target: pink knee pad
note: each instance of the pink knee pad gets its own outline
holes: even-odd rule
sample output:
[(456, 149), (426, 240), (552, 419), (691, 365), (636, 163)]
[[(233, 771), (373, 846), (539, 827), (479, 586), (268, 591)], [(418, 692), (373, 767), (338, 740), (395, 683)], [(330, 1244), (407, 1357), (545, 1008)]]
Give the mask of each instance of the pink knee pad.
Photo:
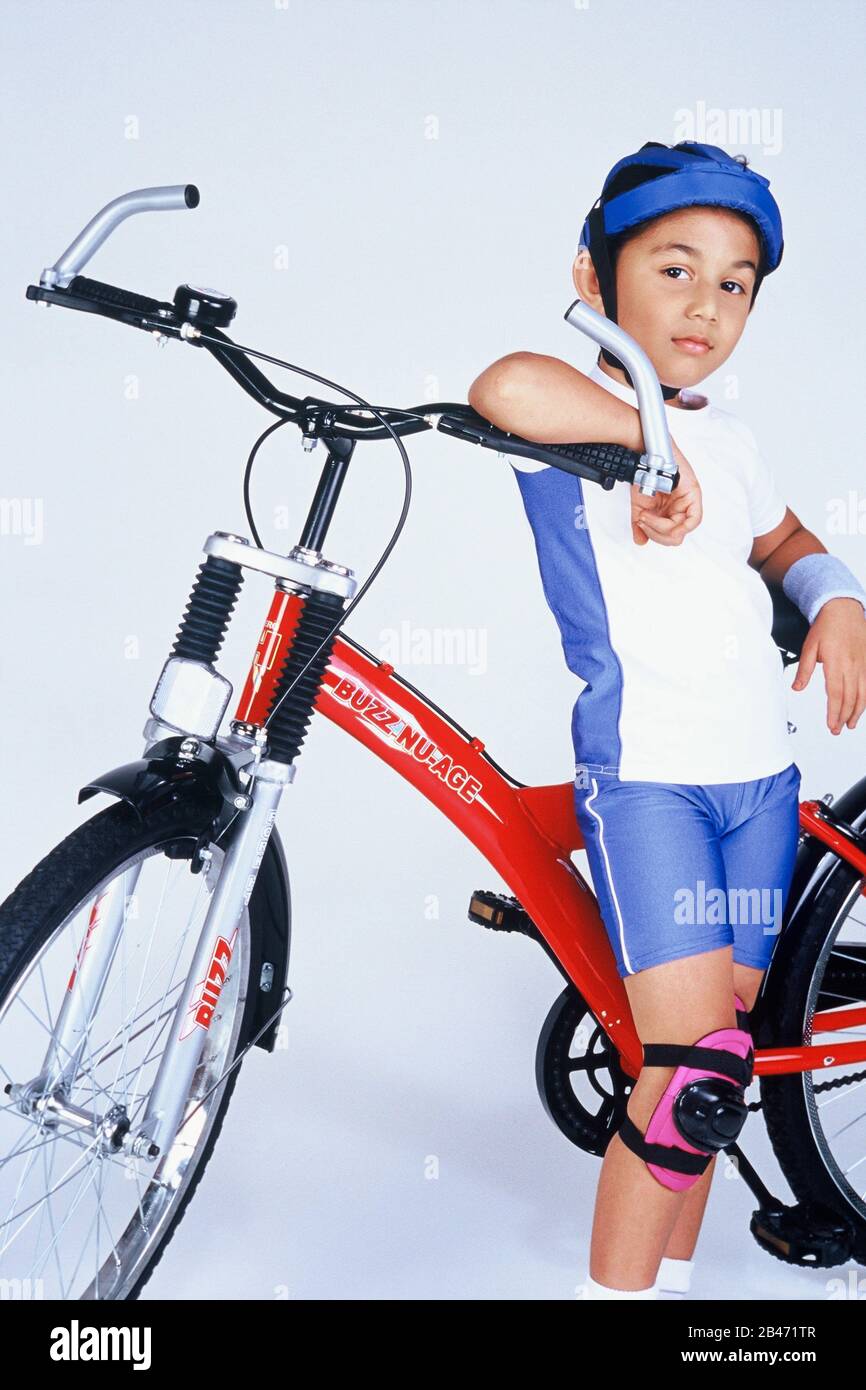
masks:
[(692, 1045), (670, 1044), (645, 1044), (644, 1065), (677, 1067), (651, 1117), (645, 1135), (641, 1135), (627, 1113), (619, 1130), (620, 1138), (639, 1157), (643, 1158), (655, 1179), (675, 1192), (689, 1188), (701, 1177), (714, 1154), (736, 1140), (748, 1115), (743, 1092), (752, 1080), (754, 1056), (751, 1034), (743, 1028), (725, 1028), (708, 1033)]

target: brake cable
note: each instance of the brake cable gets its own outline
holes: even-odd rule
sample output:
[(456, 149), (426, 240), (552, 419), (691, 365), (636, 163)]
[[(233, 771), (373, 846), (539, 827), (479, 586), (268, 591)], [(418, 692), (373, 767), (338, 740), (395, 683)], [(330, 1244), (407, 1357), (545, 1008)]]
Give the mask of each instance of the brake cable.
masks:
[[(403, 443), (381, 411), (350, 390), (324, 377), (276, 357), (236, 343), (215, 338), (202, 330), (196, 342), (210, 342), (224, 350), (229, 349), (286, 369), (347, 396), (357, 403), (355, 407), (340, 407), (344, 409), (363, 409), (372, 413), (392, 437), (399, 450), (403, 464), (405, 482), (403, 503), (399, 518), (389, 541), (364, 583), (326, 634), (272, 708), (262, 726), (265, 730), (281, 705), (321, 650), (337, 633), (383, 567), (403, 529), (410, 505), (412, 486), (411, 465)], [(246, 514), (256, 545), (263, 548), (254, 523), (249, 496), (249, 482), (253, 462), (260, 446), (276, 429), (288, 423), (299, 423), (293, 416), (287, 416), (266, 428), (256, 441), (247, 462), (244, 479), (244, 501)], [(415, 412), (398, 412), (411, 417)]]

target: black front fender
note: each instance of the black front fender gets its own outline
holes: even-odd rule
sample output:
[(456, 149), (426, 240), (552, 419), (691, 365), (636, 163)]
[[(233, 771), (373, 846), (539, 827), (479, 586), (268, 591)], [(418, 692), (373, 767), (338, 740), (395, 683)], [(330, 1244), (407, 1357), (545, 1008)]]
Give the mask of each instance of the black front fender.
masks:
[(78, 793), (79, 804), (100, 791), (116, 796), (125, 801), (143, 818), (163, 805), (193, 796), (212, 796), (218, 817), (227, 821), (236, 808), (235, 799), (247, 795), (240, 780), (238, 762), (245, 760), (239, 754), (237, 762), (222, 749), (199, 739), (191, 739), (183, 734), (163, 739), (151, 745), (144, 757), (108, 771), (83, 786)]
[[(271, 833), (249, 904), (252, 943), (253, 975), (250, 987), (257, 991), (245, 1042), (254, 1036), (281, 1004), (288, 976), (291, 930), (291, 903), (289, 877), (281, 840), (275, 827)], [(271, 1053), (274, 1049), (279, 1028), (285, 1017), (282, 1013), (270, 1024), (255, 1045)]]

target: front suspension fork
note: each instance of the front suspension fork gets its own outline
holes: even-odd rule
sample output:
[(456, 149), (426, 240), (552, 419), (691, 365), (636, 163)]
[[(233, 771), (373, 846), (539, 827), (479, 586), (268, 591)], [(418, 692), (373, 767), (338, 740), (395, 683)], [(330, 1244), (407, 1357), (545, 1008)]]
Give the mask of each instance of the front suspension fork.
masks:
[[(168, 1145), (181, 1125), (183, 1109), (236, 950), (236, 938), (241, 915), (251, 896), (285, 785), (294, 778), (296, 760), (303, 744), (334, 638), (326, 636), (344, 601), (337, 594), (313, 592), (304, 599), (274, 683), (261, 689), (261, 662), (253, 661), (259, 701), (267, 701), (269, 757), (258, 763), (249, 795), (250, 804), (228, 848), (186, 982), (185, 1008), (179, 1004), (172, 1023), (172, 1034), (161, 1058), (158, 1074), (134, 1143), (135, 1151), (153, 1158)], [(270, 614), (259, 643), (271, 641)], [(241, 706), (249, 719), (250, 711), (246, 691)], [(262, 725), (244, 723), (247, 734)], [(254, 720), (266, 714), (262, 705)]]
[(171, 1030), (134, 1144), (135, 1153), (154, 1158), (168, 1147), (178, 1130), (212, 1021), (218, 1016), (220, 996), (232, 969), (246, 969), (249, 962), (238, 956), (237, 941), (240, 922), (254, 888), (257, 872), (264, 856), (284, 787), (293, 777), (295, 769), (267, 758), (258, 765), (249, 804), (226, 852), (179, 1002), (172, 1020)]
[[(235, 745), (247, 743), (250, 749), (248, 794), (235, 802), (240, 818), (231, 835), (141, 1125), (129, 1139), (133, 1152), (153, 1159), (173, 1141), (231, 965), (243, 912), (248, 906), (285, 785), (292, 779), (333, 642), (333, 635), (316, 651), (356, 586), (351, 571), (321, 559), (319, 551), (297, 546), (288, 558), (272, 555), (226, 533), (215, 533), (205, 545), (207, 558), (198, 575), (171, 654), (157, 684), (145, 733), (146, 747), (164, 735), (182, 733), (214, 740), (232, 689), (213, 667), (239, 592), (243, 567), (271, 574), (277, 581), (276, 605), (295, 594), (294, 628), (283, 633), (282, 661), (269, 663), (269, 680), (255, 658), (233, 728)], [(140, 861), (97, 894), (39, 1077), (20, 1089), (54, 1096), (70, 1089), (89, 1043), (89, 1029), (111, 971), (141, 869)], [(272, 642), (273, 605), (258, 646)], [(261, 758), (267, 722), (267, 757)]]

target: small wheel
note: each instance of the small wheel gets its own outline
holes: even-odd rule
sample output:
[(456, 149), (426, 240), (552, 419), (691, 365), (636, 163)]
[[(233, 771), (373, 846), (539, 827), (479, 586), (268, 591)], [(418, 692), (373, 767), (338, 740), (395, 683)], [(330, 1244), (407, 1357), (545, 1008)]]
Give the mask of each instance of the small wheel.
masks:
[[(855, 1258), (866, 1260), (866, 1063), (832, 1063), (833, 1053), (845, 1042), (862, 1042), (864, 1034), (863, 1013), (866, 1002), (866, 903), (863, 896), (865, 878), (848, 865), (838, 864), (821, 891), (811, 917), (790, 937), (782, 935), (768, 976), (756, 1045), (770, 1047), (814, 1045), (826, 1048), (827, 1064), (817, 1071), (759, 1078), (767, 1131), (786, 1179), (799, 1202), (821, 1202), (853, 1224)], [(828, 1030), (828, 1013), (851, 1011), (850, 1027)]]
[[(0, 1278), (50, 1299), (135, 1300), (171, 1237), (213, 1150), (240, 1068), (220, 1079), (245, 1042), (256, 1001), (257, 946), (247, 910), (242, 914), (228, 969), (177, 1131), (156, 1162), (139, 1155), (124, 1141), (144, 1112), (178, 1000), (182, 999), (199, 932), (224, 856), (214, 844), (208, 873), (190, 873), (193, 846), (210, 822), (212, 807), (189, 800), (162, 808), (144, 821), (126, 804), (113, 805), (79, 827), (38, 864), (0, 908)], [(122, 912), (122, 926), (103, 990), (86, 1022), (83, 1048), (67, 1054), (69, 1075), (53, 1089), (41, 1081), (60, 1008), (100, 919), (97, 905), (107, 893)]]
[(570, 1142), (589, 1153), (602, 1157), (612, 1136), (622, 1124), (633, 1082), (621, 1069), (618, 1054), (577, 990), (569, 984), (556, 1000), (543, 1025), (536, 1051), (536, 1080), (542, 1104), (553, 1121)]

